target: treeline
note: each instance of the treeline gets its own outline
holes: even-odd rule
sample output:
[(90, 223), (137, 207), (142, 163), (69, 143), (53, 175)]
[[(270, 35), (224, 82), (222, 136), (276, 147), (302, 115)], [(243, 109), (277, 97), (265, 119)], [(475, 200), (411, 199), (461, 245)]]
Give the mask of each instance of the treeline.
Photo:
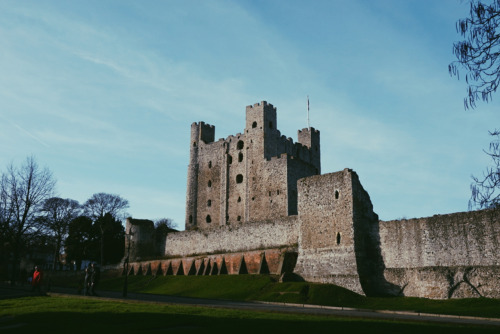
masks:
[[(0, 189), (0, 277), (14, 282), (20, 276), (20, 272), (27, 269), (34, 264), (56, 269), (61, 269), (63, 263), (70, 264), (69, 268), (80, 268), (82, 261), (89, 260), (105, 265), (119, 262), (124, 256), (125, 231), (122, 222), (126, 215), (125, 211), (129, 206), (128, 201), (117, 195), (105, 193), (96, 193), (82, 205), (76, 200), (54, 196), (56, 181), (49, 168), (40, 168), (34, 157), (28, 157), (22, 165), (17, 167), (12, 164), (1, 174)], [(163, 219), (157, 223), (158, 227), (164, 224), (169, 219)]]

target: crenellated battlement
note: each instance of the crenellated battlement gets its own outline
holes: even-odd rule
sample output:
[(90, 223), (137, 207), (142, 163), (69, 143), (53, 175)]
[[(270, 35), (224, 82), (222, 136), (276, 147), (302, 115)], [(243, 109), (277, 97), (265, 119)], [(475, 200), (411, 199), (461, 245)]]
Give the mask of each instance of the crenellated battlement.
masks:
[[(276, 153), (264, 158), (268, 161), (274, 157), (278, 157), (282, 154), (286, 154), (293, 157), (294, 159), (301, 160), (306, 163), (311, 164), (316, 166), (317, 162), (314, 158), (315, 154), (315, 149), (313, 145), (314, 138), (317, 137), (317, 141), (319, 146), (319, 135), (320, 131), (312, 127), (307, 129), (298, 130), (298, 137), (299, 141), (295, 142), (293, 138), (282, 135), (278, 129), (275, 130), (275, 138), (271, 138), (271, 145), (276, 148)], [(219, 145), (223, 143), (229, 146), (241, 141), (247, 141), (248, 138), (252, 144), (253, 142), (253, 136), (248, 133), (246, 134), (240, 132), (234, 135), (230, 135), (225, 138), (219, 138), (217, 142), (205, 142), (205, 144), (215, 144)], [(211, 131), (215, 131), (215, 126), (202, 122), (193, 123), (193, 125), (200, 128), (205, 128)], [(264, 101), (263, 100), (264, 106), (273, 106)], [(260, 106), (262, 105), (258, 103), (254, 105)], [(263, 144), (266, 145), (267, 141)]]
[(266, 101), (261, 101), (260, 103), (256, 103), (252, 105), (248, 105), (246, 108), (248, 111), (248, 109), (259, 108), (270, 108), (276, 111), (276, 107), (275, 107), (271, 104)]
[(204, 122), (195, 122), (191, 124), (191, 141), (193, 144), (193, 146), (197, 146), (197, 145), (201, 140), (205, 143), (210, 143), (214, 141), (215, 135), (215, 126), (209, 124)]
[(209, 128), (215, 130), (215, 126), (204, 122), (205, 121), (201, 121), (199, 122), (193, 122), (192, 125), (197, 126)]

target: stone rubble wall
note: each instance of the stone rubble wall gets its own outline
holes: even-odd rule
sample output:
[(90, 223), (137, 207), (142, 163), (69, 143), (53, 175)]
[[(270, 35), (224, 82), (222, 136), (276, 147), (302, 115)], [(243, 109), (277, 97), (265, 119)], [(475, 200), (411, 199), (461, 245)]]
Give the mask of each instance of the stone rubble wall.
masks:
[(304, 278), (306, 281), (325, 284), (334, 284), (343, 287), (360, 294), (364, 294), (355, 263), (354, 250), (352, 246), (338, 247), (333, 252), (331, 248), (321, 249), (299, 249), (297, 264), (294, 271), (298, 275)]
[(461, 298), (475, 298), (479, 297), (500, 298), (500, 266), (459, 266), (455, 267), (431, 267), (409, 268), (390, 268), (386, 269), (384, 274), (387, 280), (401, 286), (401, 294), (408, 297), (416, 297), (436, 299)]
[(492, 211), (485, 210), (441, 215), (437, 215), (430, 217), (396, 221), (380, 221), (380, 233), (382, 252), (385, 264), (387, 268), (443, 266), (481, 266), (500, 265), (500, 221)]
[(383, 221), (379, 222), (380, 230), (380, 242), (385, 270), (384, 274), (387, 280), (401, 287), (402, 295), (432, 298), (458, 298), (483, 296), (495, 298), (500, 298), (500, 220), (497, 212), (490, 210), (483, 210), (432, 216), (424, 218), (394, 221)]
[(221, 226), (211, 230), (196, 230), (173, 233), (168, 234), (166, 243), (165, 256), (170, 257), (183, 257), (200, 255), (205, 254), (213, 254), (233, 252), (242, 252), (254, 250), (260, 250), (284, 247), (296, 247), (298, 240), (298, 223), (296, 215), (285, 218), (277, 219), (273, 221), (259, 222), (253, 222), (249, 224), (242, 223), (237, 225)]

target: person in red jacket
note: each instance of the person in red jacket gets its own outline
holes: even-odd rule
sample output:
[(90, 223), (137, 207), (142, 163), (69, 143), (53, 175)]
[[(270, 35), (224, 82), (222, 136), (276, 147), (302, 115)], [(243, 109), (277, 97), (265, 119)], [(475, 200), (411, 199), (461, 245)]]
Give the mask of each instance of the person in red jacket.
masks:
[(41, 294), (41, 286), (43, 274), (41, 270), (39, 270), (38, 266), (35, 266), (35, 269), (33, 273), (32, 282), (32, 290), (33, 292), (38, 291), (39, 294)]

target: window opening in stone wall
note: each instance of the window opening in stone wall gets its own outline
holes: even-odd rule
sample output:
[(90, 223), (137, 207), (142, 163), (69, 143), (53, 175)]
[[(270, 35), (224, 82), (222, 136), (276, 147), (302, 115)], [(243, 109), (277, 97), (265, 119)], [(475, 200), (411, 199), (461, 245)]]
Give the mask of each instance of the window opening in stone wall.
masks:
[(209, 215), (206, 216), (206, 221), (207, 223), (211, 223), (211, 216)]
[(335, 192), (335, 199), (338, 199), (339, 197), (339, 192), (337, 189)]
[(232, 164), (232, 156), (230, 155), (228, 155), (227, 160), (228, 160), (228, 164)]
[(243, 153), (240, 152), (238, 157), (238, 161), (241, 162), (243, 161)]
[(269, 196), (271, 196), (271, 191), (269, 191)]
[(237, 221), (241, 221), (241, 216), (238, 216), (237, 219)]
[(193, 220), (193, 218), (191, 214), (189, 217), (189, 223), (192, 224)]
[(208, 165), (210, 169), (211, 167), (212, 169), (212, 163), (210, 160)]
[(271, 120), (269, 123), (269, 128), (272, 129), (273, 129), (273, 123)]
[(238, 197), (238, 198), (237, 202), (241, 202), (241, 197)]
[(281, 194), (280, 193), (279, 189), (278, 191), (277, 189), (277, 195)]
[(211, 207), (212, 201), (210, 200), (207, 201), (207, 206), (210, 207)]
[(240, 140), (241, 141), (238, 141), (237, 145), (237, 149), (239, 150), (243, 149), (244, 145), (244, 142)]
[(257, 127), (257, 123), (255, 120), (252, 124), (252, 128), (256, 128)]
[(243, 181), (243, 176), (242, 174), (238, 174), (236, 177), (236, 182), (238, 183), (242, 183)]
[(196, 147), (197, 146), (196, 142), (193, 142), (193, 147)]
[(336, 242), (338, 246), (339, 245), (341, 241), (341, 235), (338, 231), (336, 238)]
[(255, 199), (255, 197), (252, 197), (252, 201), (256, 200)]
[(211, 187), (212, 186), (212, 182), (210, 179), (208, 182), (208, 187)]

